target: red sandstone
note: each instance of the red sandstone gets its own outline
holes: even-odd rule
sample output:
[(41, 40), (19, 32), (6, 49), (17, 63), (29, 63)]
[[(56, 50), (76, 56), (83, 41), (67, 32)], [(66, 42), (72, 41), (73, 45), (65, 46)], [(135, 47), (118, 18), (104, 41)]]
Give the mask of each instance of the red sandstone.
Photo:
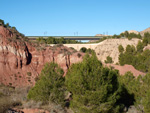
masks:
[[(66, 74), (67, 70), (72, 63), (74, 63), (82, 61), (82, 57), (83, 53), (77, 52), (75, 52), (71, 49), (63, 46), (59, 47), (43, 47), (43, 45), (38, 45), (31, 43), (28, 41), (16, 31), (14, 31), (11, 29), (4, 28), (3, 26), (0, 26), (0, 83), (7, 85), (18, 86), (22, 87), (20, 86), (34, 85), (36, 77), (39, 75), (43, 67), (46, 62), (51, 62), (53, 61), (58, 63), (63, 69)], [(78, 55), (79, 53), (81, 56), (80, 58)]]

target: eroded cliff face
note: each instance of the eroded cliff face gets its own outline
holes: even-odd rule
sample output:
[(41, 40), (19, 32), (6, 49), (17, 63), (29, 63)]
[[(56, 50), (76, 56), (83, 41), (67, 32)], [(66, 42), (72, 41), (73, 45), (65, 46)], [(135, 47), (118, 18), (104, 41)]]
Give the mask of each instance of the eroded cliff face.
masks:
[(23, 87), (21, 86), (34, 85), (36, 80), (36, 79), (40, 73), (43, 67), (46, 62), (57, 62), (63, 69), (65, 73), (66, 73), (69, 67), (72, 63), (74, 63), (82, 61), (82, 57), (83, 53), (77, 52), (76, 52), (72, 49), (63, 46), (57, 47), (58, 46), (52, 47), (43, 47), (43, 45), (38, 45), (29, 42), (25, 37), (15, 30), (9, 28), (5, 28), (2, 26), (0, 26), (0, 83), (7, 85), (14, 86)]

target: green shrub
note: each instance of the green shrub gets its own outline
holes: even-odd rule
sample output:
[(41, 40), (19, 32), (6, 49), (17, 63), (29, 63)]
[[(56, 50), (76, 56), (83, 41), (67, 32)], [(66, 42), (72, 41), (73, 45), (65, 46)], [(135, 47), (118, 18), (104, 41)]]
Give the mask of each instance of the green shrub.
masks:
[(108, 56), (107, 57), (105, 61), (105, 63), (113, 63), (112, 57)]
[(131, 33), (127, 32), (129, 31), (125, 31), (125, 32), (120, 34), (119, 36), (121, 37), (125, 37), (129, 39), (130, 40), (133, 38), (137, 38), (141, 39), (142, 37), (139, 32), (139, 34)]
[(149, 86), (150, 82), (150, 74), (146, 74), (145, 76), (138, 76), (136, 79), (131, 72), (127, 72), (124, 76), (119, 76), (119, 82), (126, 88), (129, 93), (129, 94), (134, 96), (134, 98), (130, 97), (127, 98), (128, 102), (134, 102), (134, 104), (138, 110), (143, 111), (145, 112), (143, 113), (149, 113), (150, 111), (150, 85)]
[(0, 19), (0, 25), (4, 25), (4, 20)]
[(137, 48), (137, 52), (142, 53), (143, 51), (144, 46), (142, 42), (140, 41), (139, 41), (136, 47)]
[(150, 72), (150, 59), (149, 61), (150, 57), (150, 50), (147, 49), (143, 51), (144, 45), (144, 43), (139, 41), (138, 46), (137, 44), (136, 49), (134, 46), (128, 45), (127, 44), (126, 50), (125, 52), (121, 52), (119, 56), (119, 61), (120, 65), (129, 64), (129, 65), (133, 65), (136, 69), (141, 71), (144, 72)]
[(118, 48), (119, 52), (122, 53), (124, 52), (124, 49), (122, 45), (119, 45)]
[(34, 100), (37, 101), (41, 101), (45, 103), (50, 102), (52, 102), (62, 104), (64, 103), (64, 90), (65, 92), (64, 85), (64, 81), (65, 79), (63, 77), (64, 72), (63, 71), (57, 64), (53, 63), (47, 63), (42, 70), (40, 76), (39, 80), (38, 80), (33, 88), (29, 91), (28, 95), (28, 99)]

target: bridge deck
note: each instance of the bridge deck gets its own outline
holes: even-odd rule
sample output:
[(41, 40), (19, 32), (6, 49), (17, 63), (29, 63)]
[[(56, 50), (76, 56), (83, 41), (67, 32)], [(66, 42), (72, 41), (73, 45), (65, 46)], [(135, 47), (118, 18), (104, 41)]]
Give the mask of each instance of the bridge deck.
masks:
[(64, 39), (77, 40), (99, 40), (99, 39), (104, 37), (102, 36), (27, 36), (30, 40), (34, 40), (40, 37), (46, 38), (50, 37), (59, 38), (63, 37)]

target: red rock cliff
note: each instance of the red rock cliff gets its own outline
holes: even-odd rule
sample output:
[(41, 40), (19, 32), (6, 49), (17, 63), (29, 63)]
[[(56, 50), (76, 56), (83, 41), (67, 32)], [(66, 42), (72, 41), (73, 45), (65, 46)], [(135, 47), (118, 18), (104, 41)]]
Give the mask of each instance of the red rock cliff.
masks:
[(52, 62), (52, 61), (56, 62), (63, 68), (64, 72), (67, 72), (67, 70), (72, 63), (80, 62), (82, 59), (82, 53), (76, 52), (73, 50), (69, 48), (63, 46), (57, 47), (58, 46), (52, 47), (45, 47), (42, 45), (37, 45), (32, 43), (28, 41), (29, 40), (15, 30), (11, 28), (6, 28), (2, 26), (0, 26), (0, 83), (7, 85), (18, 86), (22, 87), (20, 86), (34, 85), (36, 77), (39, 75), (43, 67), (46, 62)]

